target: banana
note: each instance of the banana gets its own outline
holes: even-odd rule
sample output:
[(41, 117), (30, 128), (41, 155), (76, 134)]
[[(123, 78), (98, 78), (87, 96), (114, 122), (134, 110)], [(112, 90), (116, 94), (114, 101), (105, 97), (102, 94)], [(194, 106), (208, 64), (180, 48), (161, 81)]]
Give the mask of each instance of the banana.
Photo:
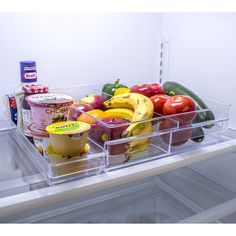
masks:
[(130, 121), (132, 120), (134, 113), (134, 111), (130, 109), (126, 108), (112, 108), (114, 109), (109, 109), (104, 112), (110, 117), (115, 118), (124, 118), (129, 120)]
[[(127, 150), (125, 154), (126, 158), (126, 161), (130, 160), (132, 156), (138, 152), (145, 150), (150, 144), (150, 139), (139, 139), (141, 140), (132, 141), (127, 143), (126, 146)], [(137, 129), (135, 129), (134, 135), (141, 135), (150, 134), (152, 131), (152, 123), (150, 122), (146, 122), (141, 124), (143, 125), (141, 126)]]
[[(122, 94), (114, 96), (110, 99), (104, 102), (105, 108), (116, 108), (120, 107), (121, 108), (128, 107), (133, 109), (134, 113), (131, 120), (132, 124), (130, 124), (128, 128), (123, 132), (123, 137), (129, 137), (139, 135), (144, 135), (152, 132), (152, 122), (138, 122), (140, 121), (144, 121), (153, 117), (153, 105), (151, 100), (147, 97), (141, 94), (133, 93), (125, 93), (127, 94)], [(125, 154), (127, 162), (132, 157), (136, 153), (144, 150), (149, 147), (150, 143), (150, 139), (140, 139), (142, 140), (131, 141), (126, 144), (127, 150)]]
[(144, 150), (148, 148), (150, 144), (150, 140), (149, 139), (145, 139), (142, 143), (139, 143), (139, 145), (136, 145), (134, 146), (126, 152), (125, 156), (125, 160), (124, 163), (128, 162), (132, 157), (134, 155), (138, 152), (144, 151)]
[(126, 94), (121, 94), (114, 96), (110, 99), (104, 102), (105, 107), (108, 108), (126, 107), (128, 106), (133, 108), (134, 112), (131, 122), (137, 122), (132, 124), (126, 129), (126, 130), (123, 135), (125, 137), (129, 137), (134, 135), (133, 133), (135, 129), (140, 129), (137, 127), (141, 127), (143, 123), (137, 121), (148, 120), (146, 119), (151, 119), (153, 115), (153, 104), (151, 100), (147, 97), (141, 94), (135, 93), (124, 93)]

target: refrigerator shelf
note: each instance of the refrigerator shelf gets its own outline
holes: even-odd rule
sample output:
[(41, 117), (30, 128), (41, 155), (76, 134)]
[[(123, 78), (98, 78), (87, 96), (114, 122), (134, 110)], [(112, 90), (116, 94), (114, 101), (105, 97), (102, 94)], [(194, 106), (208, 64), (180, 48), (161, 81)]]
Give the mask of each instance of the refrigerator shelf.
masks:
[[(48, 184), (55, 184), (99, 174), (117, 169), (126, 168), (126, 167), (151, 161), (161, 159), (168, 156), (200, 148), (229, 140), (221, 135), (228, 128), (227, 124), (229, 117), (229, 113), (230, 105), (225, 103), (210, 99), (204, 99), (210, 109), (194, 111), (170, 116), (163, 116), (154, 112), (154, 118), (137, 122), (135, 122), (144, 127), (151, 125), (152, 130), (147, 132), (130, 137), (123, 138), (119, 137), (115, 139), (113, 134), (120, 130), (124, 130), (130, 123), (115, 125), (108, 125), (93, 117), (96, 121), (99, 129), (90, 130), (88, 143), (91, 147), (86, 155), (68, 159), (48, 156), (41, 156), (34, 147), (22, 133), (19, 129), (14, 126), (11, 122), (5, 122), (5, 127), (1, 128), (10, 134), (13, 140), (29, 154), (27, 156), (32, 162), (42, 175)], [(51, 92), (58, 92), (70, 95), (77, 100), (91, 93), (101, 94), (102, 85), (91, 85), (76, 86), (51, 90)], [(216, 119), (208, 121), (197, 120), (196, 122), (180, 126), (180, 119), (195, 115), (202, 115), (212, 111)], [(134, 144), (138, 148), (148, 140), (149, 146), (131, 154), (126, 149)], [(191, 134), (197, 129), (201, 129), (205, 133), (203, 142), (196, 142), (191, 139), (198, 138), (198, 133)], [(101, 131), (105, 134), (106, 140), (98, 140), (97, 135)], [(79, 113), (83, 113), (87, 116), (91, 115), (79, 109)], [(159, 130), (163, 123), (168, 125)]]

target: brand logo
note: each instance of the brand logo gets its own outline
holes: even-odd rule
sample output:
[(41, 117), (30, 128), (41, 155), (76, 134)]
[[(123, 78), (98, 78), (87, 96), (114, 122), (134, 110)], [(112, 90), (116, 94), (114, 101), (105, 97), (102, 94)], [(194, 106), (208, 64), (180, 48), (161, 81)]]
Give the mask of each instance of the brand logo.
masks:
[(23, 75), (26, 80), (30, 80), (38, 78), (37, 77), (37, 73), (35, 72), (27, 72), (29, 73), (24, 73)]
[(25, 68), (24, 66), (24, 71), (36, 70), (36, 66), (33, 66), (29, 67), (31, 66), (26, 66)]
[(41, 142), (43, 142), (43, 138), (34, 137), (34, 141), (39, 142), (43, 143)]
[(61, 108), (48, 108), (45, 110), (47, 114), (56, 114), (65, 113), (69, 110), (68, 109), (67, 107), (63, 107)]

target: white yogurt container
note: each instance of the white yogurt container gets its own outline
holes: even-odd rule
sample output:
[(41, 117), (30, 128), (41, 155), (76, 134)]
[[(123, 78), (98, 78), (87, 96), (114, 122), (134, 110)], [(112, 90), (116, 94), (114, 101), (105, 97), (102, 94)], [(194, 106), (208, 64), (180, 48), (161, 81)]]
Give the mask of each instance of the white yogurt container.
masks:
[(46, 131), (38, 130), (33, 122), (32, 124), (30, 124), (28, 128), (33, 138), (34, 144), (35, 146), (42, 156), (44, 156), (48, 155), (46, 151), (47, 148), (50, 144), (50, 140), (49, 135)]

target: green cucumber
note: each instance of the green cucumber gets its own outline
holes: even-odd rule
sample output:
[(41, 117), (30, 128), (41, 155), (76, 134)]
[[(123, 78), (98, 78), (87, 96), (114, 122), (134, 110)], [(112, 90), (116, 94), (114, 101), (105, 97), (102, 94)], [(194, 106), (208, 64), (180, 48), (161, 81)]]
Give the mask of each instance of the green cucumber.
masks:
[(205, 136), (203, 129), (200, 127), (196, 127), (198, 128), (193, 128), (192, 131), (192, 136), (191, 140), (195, 142), (198, 142), (199, 143), (203, 141)]
[[(210, 109), (208, 107), (203, 100), (192, 91), (184, 86), (176, 82), (170, 81), (168, 81), (163, 84), (163, 87), (166, 94), (170, 96), (179, 95), (187, 95), (193, 98), (196, 103), (198, 108), (202, 110), (206, 109)], [(197, 122), (203, 122), (213, 120), (215, 119), (215, 117), (211, 110), (204, 112), (199, 112), (196, 119), (199, 121)], [(206, 125), (208, 126), (204, 126), (204, 128), (210, 128), (214, 125)]]

